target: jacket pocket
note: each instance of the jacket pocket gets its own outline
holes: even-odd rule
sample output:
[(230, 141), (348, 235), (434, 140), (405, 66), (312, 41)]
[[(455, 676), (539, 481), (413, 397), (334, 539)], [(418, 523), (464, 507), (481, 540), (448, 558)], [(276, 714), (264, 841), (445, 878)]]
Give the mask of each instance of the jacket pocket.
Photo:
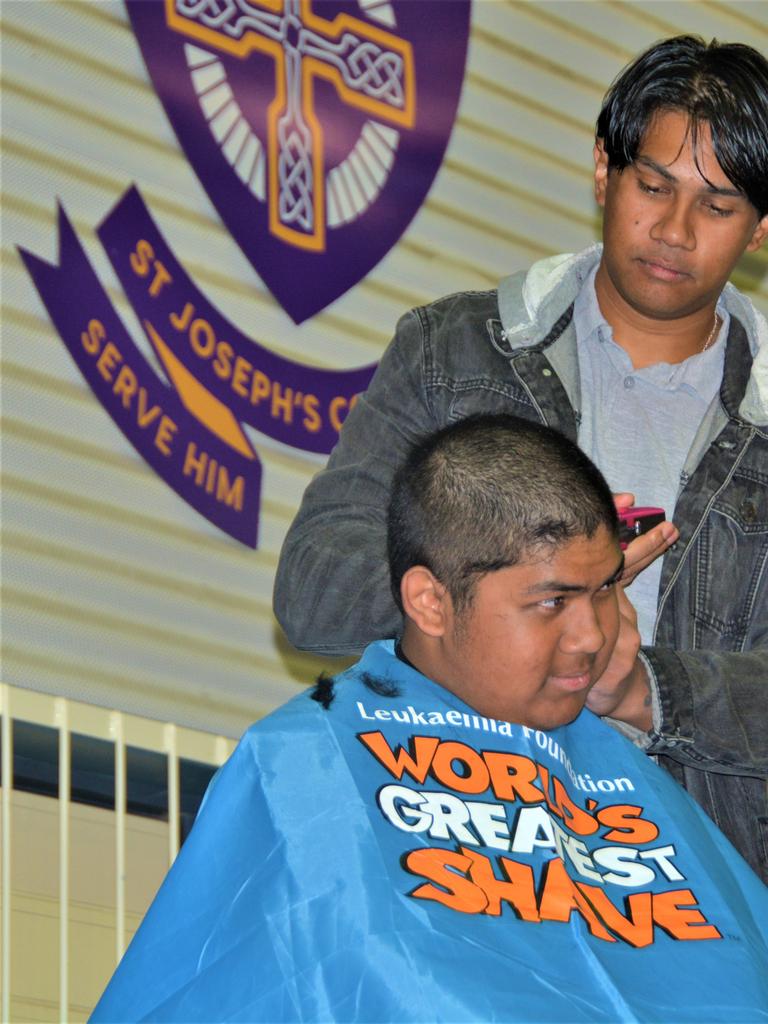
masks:
[(696, 647), (735, 651), (743, 649), (749, 636), (768, 631), (767, 615), (768, 591), (768, 478), (747, 468), (744, 473), (736, 473), (717, 498), (697, 540), (695, 552), (695, 587), (692, 596)]

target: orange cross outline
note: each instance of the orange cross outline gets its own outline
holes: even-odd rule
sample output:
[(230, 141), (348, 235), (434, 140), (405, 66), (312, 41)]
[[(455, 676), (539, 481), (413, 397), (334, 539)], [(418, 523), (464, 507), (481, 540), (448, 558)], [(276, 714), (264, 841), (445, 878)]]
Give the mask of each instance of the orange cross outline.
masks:
[[(325, 193), (323, 173), (323, 132), (314, 112), (314, 79), (317, 75), (330, 81), (344, 102), (378, 119), (400, 127), (412, 128), (415, 122), (415, 75), (412, 46), (409, 42), (347, 14), (339, 14), (331, 22), (311, 12), (310, 0), (301, 0), (301, 24), (330, 41), (336, 41), (347, 31), (397, 53), (403, 59), (404, 79), (404, 106), (401, 111), (382, 101), (361, 95), (347, 85), (338, 69), (314, 57), (301, 55), (302, 75), (301, 102), (302, 115), (312, 137), (312, 162), (315, 217), (312, 233), (299, 231), (282, 223), (279, 212), (278, 163), (279, 158), (278, 123), (287, 106), (285, 52), (281, 42), (266, 38), (249, 27), (238, 40), (177, 14), (174, 0), (165, 0), (167, 25), (170, 29), (240, 59), (246, 59), (254, 50), (274, 57), (276, 86), (275, 97), (268, 109), (269, 224), (271, 233), (290, 244), (303, 249), (320, 252), (325, 250)], [(284, 0), (249, 0), (254, 5), (281, 15), (285, 12)]]

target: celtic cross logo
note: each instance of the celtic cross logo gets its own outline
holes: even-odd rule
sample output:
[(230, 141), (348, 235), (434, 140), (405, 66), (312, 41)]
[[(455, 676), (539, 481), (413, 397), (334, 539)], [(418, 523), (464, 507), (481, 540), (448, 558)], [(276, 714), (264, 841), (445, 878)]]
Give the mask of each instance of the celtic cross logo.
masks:
[(127, 0), (129, 15), (154, 84), (184, 150), (224, 223), (276, 298), (297, 323), (309, 318), (362, 279), (398, 240), (424, 200), (440, 164), (454, 120), (462, 81), (469, 26), (469, 0)]
[(253, 53), (269, 55), (275, 62), (276, 95), (268, 110), (267, 153), (269, 189), (269, 221), (271, 233), (292, 245), (317, 251), (325, 249), (325, 192), (323, 176), (323, 130), (313, 106), (314, 78), (320, 76), (331, 82), (342, 101), (388, 124), (409, 128), (413, 126), (415, 105), (413, 53), (410, 43), (344, 13), (330, 21), (312, 12), (309, 0), (291, 0), (258, 4), (244, 0), (166, 0), (168, 27), (200, 43), (242, 59)]
[[(440, 165), (454, 120), (462, 81), (469, 26), (469, 0), (125, 0), (129, 15), (154, 85), (180, 143), (216, 211), (271, 292), (297, 324), (312, 316), (361, 280), (396, 243), (423, 202)], [(23, 249), (22, 257), (55, 326), (91, 388), (130, 443), (180, 497), (223, 531), (252, 548), (257, 545), (262, 467), (251, 430), (305, 451), (328, 453), (376, 367), (326, 368), (316, 354), (306, 363), (278, 353), (262, 340), (259, 323), (248, 336), (201, 292), (153, 218), (137, 186), (131, 185), (98, 227), (98, 237), (155, 357), (151, 361), (126, 326), (63, 208), (59, 207), (59, 256), (53, 264)]]

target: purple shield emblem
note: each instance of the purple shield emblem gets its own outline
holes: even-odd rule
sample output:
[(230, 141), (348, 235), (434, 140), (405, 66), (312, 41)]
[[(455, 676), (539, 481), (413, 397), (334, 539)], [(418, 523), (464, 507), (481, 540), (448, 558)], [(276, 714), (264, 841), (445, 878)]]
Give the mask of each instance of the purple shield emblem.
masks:
[(425, 199), (442, 160), (455, 117), (464, 73), (471, 0), (127, 0), (129, 15), (156, 90), (184, 151), (226, 226), (280, 304), (298, 324), (317, 313), (367, 275), (398, 240)]

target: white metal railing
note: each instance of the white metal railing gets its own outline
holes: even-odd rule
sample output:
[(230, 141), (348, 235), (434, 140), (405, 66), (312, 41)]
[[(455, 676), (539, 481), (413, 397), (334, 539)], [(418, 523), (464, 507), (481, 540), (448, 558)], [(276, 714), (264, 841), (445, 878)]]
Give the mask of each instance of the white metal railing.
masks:
[[(59, 1018), (63, 1021), (68, 1020), (69, 1006), (69, 976), (68, 965), (69, 941), (69, 810), (71, 791), (71, 742), (69, 726), (68, 703), (63, 697), (54, 700), (54, 719), (58, 727), (59, 772), (58, 781), (59, 816), (59, 997)], [(10, 846), (10, 835), (3, 840)], [(10, 797), (11, 787), (9, 780), (7, 793)], [(7, 717), (12, 721), (10, 713)], [(6, 791), (4, 782), (4, 795)]]
[(235, 745), (232, 739), (187, 729), (168, 722), (160, 722), (18, 688), (0, 683), (0, 702), (2, 755), (0, 762), (2, 845), (0, 891), (2, 902), (0, 936), (2, 943), (0, 978), (2, 982), (0, 1010), (4, 1024), (11, 1024), (12, 964), (14, 952), (12, 926), (13, 879), (12, 848), (12, 817), (13, 721), (18, 720), (52, 728), (58, 732), (58, 826), (59, 848), (58, 881), (58, 1020), (67, 1022), (70, 1012), (70, 961), (78, 952), (70, 948), (71, 740), (72, 733), (108, 740), (114, 744), (115, 895), (115, 964), (120, 960), (126, 946), (126, 840), (127, 800), (126, 751), (128, 746), (163, 754), (167, 760), (168, 810), (168, 867), (176, 857), (180, 843), (180, 809), (179, 760), (183, 758), (216, 766), (224, 762)]

